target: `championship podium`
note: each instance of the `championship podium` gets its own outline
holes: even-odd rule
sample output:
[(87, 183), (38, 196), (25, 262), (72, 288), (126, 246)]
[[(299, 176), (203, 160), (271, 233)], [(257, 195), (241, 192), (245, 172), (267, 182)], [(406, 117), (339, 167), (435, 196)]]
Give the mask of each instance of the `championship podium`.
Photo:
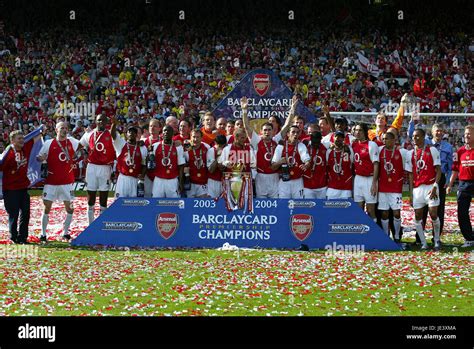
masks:
[(235, 205), (230, 209), (225, 200), (185, 198), (171, 199), (149, 198), (119, 198), (71, 243), (75, 246), (95, 246), (185, 248), (220, 248), (226, 243), (246, 248), (285, 249), (296, 249), (303, 243), (311, 249), (354, 250), (401, 250), (363, 210), (351, 200), (320, 200), (254, 199), (242, 209)]

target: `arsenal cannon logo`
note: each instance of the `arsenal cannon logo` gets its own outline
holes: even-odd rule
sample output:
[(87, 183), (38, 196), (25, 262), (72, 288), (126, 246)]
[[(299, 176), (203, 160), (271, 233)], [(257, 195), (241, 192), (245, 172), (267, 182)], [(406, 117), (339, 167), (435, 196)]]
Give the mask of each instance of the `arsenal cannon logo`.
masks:
[(159, 213), (156, 218), (156, 229), (164, 239), (168, 239), (173, 236), (176, 232), (179, 226), (179, 222), (178, 215), (174, 213)]
[(267, 74), (256, 74), (253, 78), (253, 86), (258, 95), (262, 97), (266, 94), (270, 87), (270, 76)]
[(313, 217), (307, 214), (296, 214), (291, 216), (290, 223), (290, 229), (293, 234), (298, 240), (303, 241), (308, 238), (313, 231), (314, 224)]

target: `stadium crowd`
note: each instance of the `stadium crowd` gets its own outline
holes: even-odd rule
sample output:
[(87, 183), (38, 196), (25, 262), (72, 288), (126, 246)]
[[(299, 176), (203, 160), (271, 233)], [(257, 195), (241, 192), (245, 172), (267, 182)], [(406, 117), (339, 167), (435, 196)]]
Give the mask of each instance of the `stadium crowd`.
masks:
[[(183, 25), (130, 28), (123, 24), (100, 35), (104, 27), (94, 27), (94, 21), (79, 28), (50, 29), (38, 28), (17, 34), (6, 24), (1, 25), (0, 62), (0, 148), (8, 142), (8, 134), (15, 129), (30, 130), (42, 122), (51, 137), (54, 133), (54, 122), (64, 115), (78, 138), (98, 112), (120, 119), (119, 132), (131, 125), (144, 126), (152, 119), (174, 115), (181, 119), (189, 116), (198, 122), (199, 112), (210, 110), (234, 87), (245, 73), (257, 67), (272, 69), (296, 93), (301, 94), (304, 104), (317, 114), (326, 102), (332, 111), (378, 111), (385, 105), (397, 102), (406, 91), (415, 95), (421, 112), (472, 112), (474, 108), (472, 89), (472, 37), (461, 31), (447, 36), (446, 24), (437, 20), (429, 27), (406, 25), (390, 28), (371, 30), (370, 26), (375, 19), (367, 18), (367, 24), (363, 27), (349, 15), (341, 14), (339, 20), (349, 22), (344, 26), (332, 26), (294, 31), (268, 28), (251, 37), (245, 35), (245, 29), (216, 30), (219, 22), (200, 29)], [(452, 144), (462, 145), (461, 137), (464, 120), (447, 116), (437, 118), (427, 117), (421, 121), (426, 125), (444, 121)], [(358, 71), (356, 53), (360, 51), (378, 71), (378, 77)], [(71, 113), (63, 104), (73, 103), (77, 110)], [(77, 108), (79, 103), (90, 103), (86, 109)]]

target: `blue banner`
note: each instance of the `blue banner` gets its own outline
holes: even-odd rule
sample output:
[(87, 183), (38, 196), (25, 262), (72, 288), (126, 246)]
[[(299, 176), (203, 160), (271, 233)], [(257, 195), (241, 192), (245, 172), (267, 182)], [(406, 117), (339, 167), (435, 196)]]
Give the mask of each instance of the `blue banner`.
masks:
[(222, 247), (226, 243), (240, 247), (253, 248), (270, 248), (293, 249), (305, 244), (311, 249), (322, 249), (345, 250), (348, 246), (362, 250), (400, 250), (399, 246), (395, 243), (352, 200), (297, 200), (275, 199), (254, 199), (254, 214), (245, 214), (241, 211), (230, 212), (225, 208), (224, 200), (198, 199), (119, 198), (71, 243), (75, 245), (97, 245), (139, 247), (208, 248)]
[[(248, 98), (248, 103), (249, 109), (248, 114), (251, 125), (256, 129), (260, 127), (271, 115), (277, 115), (283, 124), (288, 115), (293, 95), (291, 91), (272, 70), (259, 69), (247, 73), (237, 85), (216, 107), (213, 111), (213, 115), (217, 118), (224, 117), (227, 119), (237, 119), (241, 118), (240, 98), (244, 96)], [(307, 123), (314, 122), (316, 119), (315, 115), (301, 102), (297, 104), (296, 114), (304, 117)]]

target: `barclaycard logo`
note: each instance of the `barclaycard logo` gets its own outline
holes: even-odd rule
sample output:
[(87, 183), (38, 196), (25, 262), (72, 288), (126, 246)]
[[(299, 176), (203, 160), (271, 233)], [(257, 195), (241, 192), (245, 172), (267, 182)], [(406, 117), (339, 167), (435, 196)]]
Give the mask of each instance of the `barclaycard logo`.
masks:
[(158, 200), (156, 205), (159, 206), (174, 207), (178, 207), (179, 209), (183, 209), (185, 208), (185, 204), (184, 200)]
[(141, 223), (137, 222), (103, 222), (104, 226), (101, 230), (120, 231), (136, 231), (142, 229), (143, 225)]
[(347, 208), (351, 206), (351, 202), (347, 201), (324, 201), (323, 208)]
[(139, 199), (124, 199), (122, 203), (122, 206), (147, 206), (151, 203), (150, 202), (149, 200)]
[(370, 231), (370, 227), (368, 225), (360, 224), (329, 224), (330, 230), (329, 228), (329, 233), (353, 234), (364, 234)]
[(288, 203), (288, 207), (289, 209), (300, 208), (311, 208), (317, 205), (316, 204), (316, 203), (312, 201), (299, 201), (289, 200)]

